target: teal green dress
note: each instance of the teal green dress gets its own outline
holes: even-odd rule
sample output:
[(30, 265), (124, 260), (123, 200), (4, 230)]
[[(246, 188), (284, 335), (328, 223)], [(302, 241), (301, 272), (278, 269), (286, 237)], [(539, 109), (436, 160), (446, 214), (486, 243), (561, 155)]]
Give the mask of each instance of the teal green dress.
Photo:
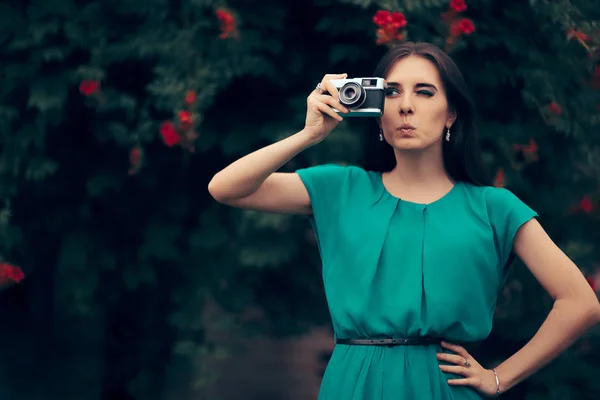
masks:
[[(424, 336), (442, 337), (451, 342), (466, 342), (483, 340), (490, 334), (498, 293), (504, 280), (505, 266), (511, 254), (513, 239), (519, 227), (537, 214), (508, 190), (494, 187), (481, 187), (459, 182), (442, 198), (429, 204), (419, 204), (402, 200), (390, 194), (383, 185), (381, 174), (352, 166), (325, 165), (297, 170), (310, 196), (313, 212), (312, 220), (322, 260), (322, 275), (335, 338), (390, 338)], [(438, 345), (420, 346), (365, 346), (337, 344), (324, 374), (318, 400), (462, 400), (483, 398), (476, 390), (469, 387), (448, 385), (447, 380), (458, 376), (440, 371), (436, 354), (442, 348)]]

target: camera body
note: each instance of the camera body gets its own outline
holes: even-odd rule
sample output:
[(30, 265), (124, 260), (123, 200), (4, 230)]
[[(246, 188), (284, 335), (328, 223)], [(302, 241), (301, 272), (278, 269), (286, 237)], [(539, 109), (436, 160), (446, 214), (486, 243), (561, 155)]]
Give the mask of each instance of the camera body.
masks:
[[(369, 77), (357, 77), (359, 78), (339, 79), (334, 79), (330, 81), (339, 91), (339, 102), (350, 110), (349, 114), (341, 114), (347, 117), (379, 117), (383, 116), (385, 96), (385, 83), (383, 78)], [(334, 108), (334, 111), (340, 112)]]

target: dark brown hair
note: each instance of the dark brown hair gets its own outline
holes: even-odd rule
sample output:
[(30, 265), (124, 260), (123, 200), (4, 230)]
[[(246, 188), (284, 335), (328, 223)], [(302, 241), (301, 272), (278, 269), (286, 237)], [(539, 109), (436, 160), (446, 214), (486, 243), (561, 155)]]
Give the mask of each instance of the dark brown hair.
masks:
[[(432, 62), (438, 70), (445, 89), (448, 103), (451, 110), (456, 112), (457, 118), (451, 129), (451, 138), (449, 142), (443, 140), (442, 150), (444, 166), (449, 175), (456, 181), (461, 181), (480, 186), (490, 185), (491, 181), (483, 165), (481, 152), (478, 142), (478, 135), (475, 120), (474, 106), (462, 74), (452, 59), (442, 50), (433, 44), (421, 42), (404, 42), (389, 50), (380, 61), (375, 70), (373, 76), (386, 78), (391, 70), (398, 61), (408, 56), (414, 55), (422, 57)], [(394, 168), (396, 162), (393, 149), (387, 142), (382, 141), (373, 155), (369, 155), (365, 167), (369, 169), (381, 172), (388, 171)]]

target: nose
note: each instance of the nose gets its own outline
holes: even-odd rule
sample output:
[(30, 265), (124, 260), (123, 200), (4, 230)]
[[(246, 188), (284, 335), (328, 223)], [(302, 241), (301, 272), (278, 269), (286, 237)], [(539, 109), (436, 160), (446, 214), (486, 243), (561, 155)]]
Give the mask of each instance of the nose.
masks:
[(414, 114), (414, 110), (410, 96), (405, 94), (402, 99), (401, 101), (400, 108), (400, 115), (410, 115)]

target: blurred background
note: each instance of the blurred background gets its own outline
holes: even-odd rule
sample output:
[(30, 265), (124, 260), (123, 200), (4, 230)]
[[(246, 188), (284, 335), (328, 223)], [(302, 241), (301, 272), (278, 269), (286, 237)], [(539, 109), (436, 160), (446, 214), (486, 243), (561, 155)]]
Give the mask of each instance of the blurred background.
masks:
[[(447, 50), (459, 65), (477, 104), (486, 165), (496, 185), (510, 189), (540, 214), (540, 221), (560, 247), (576, 262), (593, 288), (600, 291), (600, 7), (597, 0), (413, 0), (383, 1), (361, 0), (0, 0), (0, 400), (126, 400), (191, 399), (314, 400), (333, 345), (316, 244), (307, 219), (232, 209), (213, 202), (206, 188), (211, 177), (233, 160), (303, 129), (306, 97), (325, 73), (348, 73), (350, 77), (371, 75), (378, 60), (388, 48), (403, 40), (429, 41)], [(469, 349), (484, 366), (500, 362), (522, 347), (535, 333), (553, 302), (522, 264), (516, 262), (500, 295), (492, 335), (482, 344)], [(506, 394), (505, 399), (600, 399), (600, 335), (596, 327), (547, 367)], [(344, 120), (327, 140), (285, 164), (284, 171), (328, 162), (361, 165), (379, 138), (373, 119)]]

